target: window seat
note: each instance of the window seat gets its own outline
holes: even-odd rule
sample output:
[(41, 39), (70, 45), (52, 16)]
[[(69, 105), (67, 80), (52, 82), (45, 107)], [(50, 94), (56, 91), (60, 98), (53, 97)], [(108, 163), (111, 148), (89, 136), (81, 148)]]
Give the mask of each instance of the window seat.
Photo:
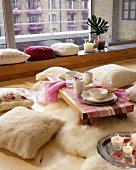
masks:
[(7, 65), (0, 66), (0, 81), (4, 81), (11, 80), (28, 77), (34, 76), (36, 74), (50, 67), (57, 66), (64, 67), (72, 70), (81, 68), (86, 67), (98, 65), (102, 65), (110, 63), (112, 63), (120, 61), (135, 59), (136, 57), (136, 43), (132, 43), (134, 44), (128, 44), (126, 45), (110, 46), (107, 51), (106, 49), (104, 52), (98, 52), (83, 54), (76, 55), (72, 56), (64, 57), (57, 57), (52, 59), (46, 60), (37, 61), (31, 62), (21, 63), (17, 64)]

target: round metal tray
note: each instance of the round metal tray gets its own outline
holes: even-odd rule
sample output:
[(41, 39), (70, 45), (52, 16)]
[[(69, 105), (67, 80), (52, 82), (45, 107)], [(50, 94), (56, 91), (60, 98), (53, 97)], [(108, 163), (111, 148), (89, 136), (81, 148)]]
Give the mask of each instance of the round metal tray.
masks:
[[(132, 157), (130, 158), (128, 158), (124, 157), (122, 150), (118, 151), (114, 150), (112, 147), (111, 142), (110, 135), (109, 135), (105, 137), (98, 142), (97, 146), (97, 150), (100, 155), (106, 160), (112, 164), (119, 167), (126, 168), (136, 168), (136, 151), (133, 151)], [(122, 133), (126, 136), (125, 137), (124, 143), (128, 141), (128, 139), (131, 143), (131, 140), (130, 133), (126, 133), (125, 131), (125, 133), (121, 132)]]

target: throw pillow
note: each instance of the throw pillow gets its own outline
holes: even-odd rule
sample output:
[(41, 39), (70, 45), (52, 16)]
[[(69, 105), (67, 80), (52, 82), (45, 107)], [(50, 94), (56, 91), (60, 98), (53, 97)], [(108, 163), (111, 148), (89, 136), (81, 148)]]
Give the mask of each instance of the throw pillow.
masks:
[(20, 88), (0, 88), (0, 111), (10, 110), (11, 109), (17, 106), (24, 106), (30, 108), (34, 103), (30, 93), (28, 89)]
[(25, 159), (31, 159), (35, 157), (37, 152), (40, 148), (43, 145), (48, 141), (49, 141), (54, 134), (62, 127), (63, 123), (63, 121), (54, 117), (49, 114), (45, 114), (45, 113), (27, 109), (28, 108), (22, 107), (17, 107), (9, 111), (0, 117), (0, 137), (1, 135), (0, 144), (0, 148), (3, 148), (12, 152), (16, 154)]
[(20, 63), (26, 61), (30, 56), (31, 55), (25, 54), (26, 53), (20, 51), (16, 49), (6, 48), (8, 49), (0, 49), (0, 65), (7, 64)]
[(129, 95), (130, 101), (136, 102), (136, 83), (135, 85), (127, 89), (126, 90), (128, 97)]
[(41, 81), (46, 80), (47, 76), (56, 75), (65, 74), (67, 71), (71, 71), (69, 69), (61, 67), (51, 67), (37, 74), (36, 75), (36, 80)]
[(88, 70), (93, 73), (93, 79), (97, 78), (97, 79), (101, 80), (103, 86), (109, 86), (119, 88), (129, 85), (135, 82), (136, 80), (136, 71), (129, 69), (126, 68), (122, 66), (120, 66), (116, 64), (110, 64), (106, 65), (94, 68), (95, 69)]
[(71, 43), (54, 43), (56, 44), (52, 44), (51, 47), (52, 48), (54, 49), (55, 53), (55, 55), (62, 56), (76, 55), (77, 54), (79, 50), (79, 46), (75, 45), (77, 44)]
[(34, 61), (39, 60), (43, 60), (50, 59), (54, 58), (54, 53), (53, 49), (47, 46), (31, 46), (27, 48), (24, 50), (25, 53), (30, 55), (31, 57), (30, 56), (29, 60), (36, 60)]

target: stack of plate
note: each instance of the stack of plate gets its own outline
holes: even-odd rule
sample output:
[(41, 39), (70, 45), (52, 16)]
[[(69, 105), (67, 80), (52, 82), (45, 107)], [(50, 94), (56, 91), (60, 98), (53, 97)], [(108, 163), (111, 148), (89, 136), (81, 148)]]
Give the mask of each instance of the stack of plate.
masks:
[(78, 95), (78, 99), (82, 102), (86, 104), (93, 105), (108, 105), (113, 103), (117, 100), (117, 96), (113, 93), (108, 93), (108, 94), (105, 98), (101, 99), (98, 100), (93, 98), (89, 93), (89, 90), (85, 90), (87, 91), (84, 91), (80, 94)]

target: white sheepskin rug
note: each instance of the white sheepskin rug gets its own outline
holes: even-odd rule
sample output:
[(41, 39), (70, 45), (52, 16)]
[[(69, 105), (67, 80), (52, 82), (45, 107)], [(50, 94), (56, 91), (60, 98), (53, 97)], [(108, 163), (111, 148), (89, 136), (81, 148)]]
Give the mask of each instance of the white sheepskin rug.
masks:
[(127, 119), (123, 118), (122, 119), (115, 117), (111, 117), (99, 118), (91, 120), (92, 124), (90, 125), (80, 125), (79, 122), (79, 117), (77, 113), (71, 108), (62, 100), (58, 102), (53, 104), (48, 105), (45, 109), (46, 113), (50, 114), (54, 114), (58, 117), (59, 117), (65, 121), (65, 124), (58, 133), (55, 138), (55, 141), (58, 145), (62, 149), (66, 152), (72, 155), (77, 156), (85, 157), (86, 158), (82, 166), (81, 170), (120, 170), (121, 168), (112, 165), (102, 158), (97, 151), (97, 143), (104, 137), (112, 133), (121, 132), (136, 132), (136, 115), (131, 113), (128, 114), (128, 118)]

